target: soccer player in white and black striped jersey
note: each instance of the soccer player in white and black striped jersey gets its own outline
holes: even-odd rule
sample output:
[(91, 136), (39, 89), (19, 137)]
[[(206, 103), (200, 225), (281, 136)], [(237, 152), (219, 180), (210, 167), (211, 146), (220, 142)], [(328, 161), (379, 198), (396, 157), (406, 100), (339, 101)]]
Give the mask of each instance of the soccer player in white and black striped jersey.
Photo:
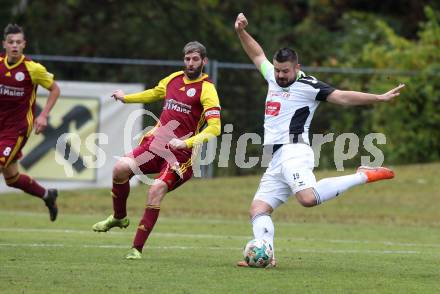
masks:
[[(274, 56), (272, 64), (267, 58), (262, 48), (245, 29), (248, 24), (246, 17), (241, 13), (236, 17), (235, 28), (244, 50), (268, 83), (264, 125), (264, 146), (273, 146), (273, 157), (261, 180), (260, 184), (250, 208), (250, 216), (252, 221), (254, 237), (258, 239), (266, 239), (273, 247), (274, 233), (274, 227), (271, 217), (272, 212), (280, 205), (286, 202), (291, 195), (295, 195), (298, 201), (305, 207), (312, 207), (334, 198), (350, 188), (362, 184), (393, 178), (394, 174), (392, 170), (381, 167), (376, 168), (360, 167), (355, 174), (323, 179), (317, 182), (313, 173), (314, 163), (314, 155), (308, 137), (309, 128), (315, 111), (321, 101), (326, 101), (342, 105), (365, 105), (389, 101), (400, 94), (403, 84), (383, 94), (379, 95), (354, 91), (345, 91), (336, 89), (300, 71), (300, 66), (296, 52), (288, 48), (279, 49)], [(239, 261), (238, 266), (247, 266), (246, 261)], [(274, 258), (269, 266), (275, 266), (276, 262)]]

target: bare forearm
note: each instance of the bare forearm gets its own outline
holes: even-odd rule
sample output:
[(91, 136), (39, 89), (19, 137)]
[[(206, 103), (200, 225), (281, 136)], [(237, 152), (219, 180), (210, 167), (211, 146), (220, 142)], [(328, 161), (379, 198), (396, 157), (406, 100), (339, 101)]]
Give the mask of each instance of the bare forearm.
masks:
[(346, 96), (346, 101), (348, 101), (349, 105), (366, 105), (375, 103), (380, 101), (378, 95), (374, 94), (367, 93), (354, 91), (345, 91), (344, 95)]
[(239, 38), (242, 46), (244, 50), (249, 57), (252, 61), (259, 56), (260, 56), (264, 55), (264, 51), (261, 47), (251, 35), (245, 30), (240, 30), (242, 31), (237, 32)]
[(41, 113), (43, 115), (47, 117), (55, 104), (60, 94), (60, 90), (58, 86), (59, 85), (54, 84), (49, 91), (50, 91), (49, 94), (47, 102), (44, 108)]
[(338, 104), (343, 105), (353, 106), (358, 105), (366, 105), (375, 103), (380, 101), (379, 95), (372, 94), (368, 93), (353, 91), (346, 91), (336, 90), (328, 96), (327, 101)]

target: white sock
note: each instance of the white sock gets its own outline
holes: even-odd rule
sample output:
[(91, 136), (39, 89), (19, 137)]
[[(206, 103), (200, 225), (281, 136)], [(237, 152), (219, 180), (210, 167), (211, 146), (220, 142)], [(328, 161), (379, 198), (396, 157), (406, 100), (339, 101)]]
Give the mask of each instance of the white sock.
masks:
[(274, 239), (274, 226), (270, 215), (262, 213), (263, 214), (258, 214), (252, 218), (253, 231), (255, 240), (256, 239), (263, 239), (269, 242), (272, 247), (273, 253), (274, 251), (274, 247), (273, 243)]
[(354, 174), (345, 176), (328, 178), (323, 179), (317, 182), (316, 186), (314, 188), (315, 196), (318, 204), (325, 202), (336, 197), (348, 189), (358, 185), (363, 184), (367, 182), (367, 176), (363, 173), (356, 173)]

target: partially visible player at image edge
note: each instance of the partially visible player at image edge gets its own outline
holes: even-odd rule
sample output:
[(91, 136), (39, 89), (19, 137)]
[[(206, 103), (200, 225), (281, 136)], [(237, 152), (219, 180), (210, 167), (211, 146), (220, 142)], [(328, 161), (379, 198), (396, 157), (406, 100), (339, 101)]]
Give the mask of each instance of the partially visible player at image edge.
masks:
[[(60, 94), (60, 90), (52, 74), (48, 72), (44, 66), (23, 55), (23, 51), (26, 45), (24, 30), (16, 24), (8, 24), (4, 30), (3, 46), (5, 53), (0, 55), (0, 171), (3, 175), (8, 186), (19, 189), (43, 200), (49, 211), (50, 220), (55, 222), (58, 212), (57, 201), (58, 191), (54, 189), (46, 189), (29, 176), (19, 172), (18, 160), (22, 157), (22, 149), (25, 145), (34, 128), (36, 134), (42, 133), (46, 128), (49, 114)], [(47, 89), (49, 93), (46, 105), (37, 118), (35, 118), (36, 104), (36, 92), (39, 85)]]

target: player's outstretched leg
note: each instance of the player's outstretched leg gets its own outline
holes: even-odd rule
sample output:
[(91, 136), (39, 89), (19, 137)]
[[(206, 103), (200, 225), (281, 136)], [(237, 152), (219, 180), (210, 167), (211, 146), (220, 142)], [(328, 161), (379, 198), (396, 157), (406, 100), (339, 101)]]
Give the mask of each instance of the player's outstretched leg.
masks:
[(115, 227), (123, 228), (127, 228), (128, 227), (130, 222), (128, 218), (126, 217), (125, 217), (121, 219), (117, 219), (112, 215), (111, 215), (106, 219), (104, 220), (94, 224), (92, 227), (93, 231), (98, 232), (106, 232), (112, 228)]
[(47, 195), (43, 197), (43, 199), (49, 211), (50, 220), (53, 221), (55, 221), (57, 217), (58, 213), (57, 201), (58, 193), (57, 189), (48, 189), (47, 191)]
[(308, 199), (317, 198), (312, 201), (308, 201), (305, 206), (311, 206), (318, 205), (334, 198), (351, 188), (358, 185), (394, 178), (394, 173), (391, 169), (383, 167), (372, 167), (360, 166), (355, 174), (337, 177), (325, 178), (317, 182), (313, 190), (313, 197), (303, 197), (306, 196), (310, 196), (308, 191), (301, 191), (297, 193), (297, 197), (304, 206), (304, 204), (300, 199), (310, 198)]
[(97, 223), (92, 226), (92, 229), (97, 232), (106, 232), (114, 227), (124, 228), (128, 227), (130, 222), (127, 217), (126, 206), (127, 199), (129, 195), (130, 189), (130, 185), (129, 181), (133, 174), (130, 167), (130, 164), (135, 165), (135, 163), (132, 158), (126, 157), (122, 157), (116, 164), (113, 170), (113, 176), (112, 193), (111, 191), (113, 205), (113, 209), (114, 213), (104, 220)]

